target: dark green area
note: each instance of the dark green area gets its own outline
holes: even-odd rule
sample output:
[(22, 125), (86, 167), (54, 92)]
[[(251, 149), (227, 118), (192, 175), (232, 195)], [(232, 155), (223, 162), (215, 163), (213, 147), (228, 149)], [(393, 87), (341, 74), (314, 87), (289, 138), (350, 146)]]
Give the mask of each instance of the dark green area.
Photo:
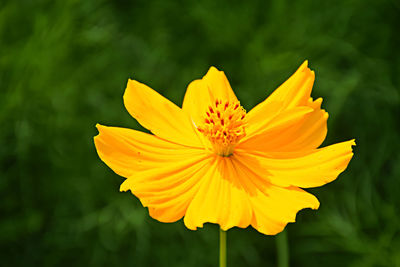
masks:
[[(319, 211), (303, 210), (298, 214), (297, 223), (287, 226), (291, 266), (400, 266), (400, 35), (399, 29), (400, 5), (398, 1), (349, 0), (333, 1), (231, 1), (223, 5), (212, 0), (200, 1), (8, 1), (0, 1), (0, 265), (9, 266), (216, 266), (218, 262), (218, 227), (208, 224), (199, 231), (186, 230), (182, 222), (163, 224), (150, 218), (147, 212), (131, 194), (118, 192), (121, 179), (97, 158), (92, 138), (97, 134), (95, 123), (140, 129), (123, 107), (122, 97), (128, 77), (146, 83), (179, 105), (189, 82), (204, 75), (210, 65), (214, 65), (226, 72), (236, 93), (247, 110), (262, 100), (290, 75), (307, 58), (317, 77), (312, 96), (325, 98), (323, 105), (330, 114), (327, 144), (356, 138), (355, 155), (348, 168), (336, 181), (324, 187), (310, 190), (321, 200)], [(228, 233), (228, 266), (275, 266), (277, 261), (275, 237), (265, 236), (252, 229), (231, 229)]]

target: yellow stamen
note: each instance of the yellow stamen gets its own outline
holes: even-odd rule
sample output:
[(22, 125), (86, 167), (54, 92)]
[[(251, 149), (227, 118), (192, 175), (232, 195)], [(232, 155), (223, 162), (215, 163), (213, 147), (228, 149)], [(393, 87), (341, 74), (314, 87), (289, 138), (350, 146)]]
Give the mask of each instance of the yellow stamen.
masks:
[(215, 103), (209, 106), (204, 120), (204, 124), (196, 128), (209, 139), (215, 153), (221, 156), (229, 156), (233, 154), (233, 151), (239, 140), (245, 136), (245, 118), (246, 112), (243, 108), (237, 101), (233, 102), (226, 102), (224, 103), (220, 100), (215, 100)]

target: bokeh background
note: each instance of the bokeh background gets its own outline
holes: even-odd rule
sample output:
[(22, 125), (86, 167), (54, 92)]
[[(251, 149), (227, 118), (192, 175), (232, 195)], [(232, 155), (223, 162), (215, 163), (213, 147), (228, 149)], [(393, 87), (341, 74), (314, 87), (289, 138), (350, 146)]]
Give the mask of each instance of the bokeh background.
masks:
[[(310, 190), (322, 201), (319, 211), (305, 210), (299, 212), (296, 223), (287, 227), (291, 266), (400, 266), (400, 54), (400, 2), (395, 0), (286, 1), (231, 1), (223, 4), (213, 0), (199, 1), (112, 1), (108, 0), (92, 1), (23, 1), (1, 0), (0, 8), (0, 266), (218, 266), (218, 226), (209, 224), (199, 231), (188, 231), (181, 221), (173, 224), (163, 224), (151, 219), (138, 200), (129, 193), (119, 193), (121, 179), (99, 160), (93, 144), (96, 123), (141, 129), (123, 107), (122, 96), (129, 77), (146, 83), (168, 98), (180, 105), (189, 82), (205, 74), (209, 66), (214, 65), (225, 71), (242, 104), (248, 110), (262, 100), (297, 69), (306, 58), (317, 77), (312, 96), (324, 98), (323, 107), (329, 111), (327, 144), (356, 138), (355, 155), (348, 168), (337, 180), (323, 187)], [(265, 236), (249, 228), (229, 230), (228, 235), (228, 266), (277, 266), (276, 237)]]

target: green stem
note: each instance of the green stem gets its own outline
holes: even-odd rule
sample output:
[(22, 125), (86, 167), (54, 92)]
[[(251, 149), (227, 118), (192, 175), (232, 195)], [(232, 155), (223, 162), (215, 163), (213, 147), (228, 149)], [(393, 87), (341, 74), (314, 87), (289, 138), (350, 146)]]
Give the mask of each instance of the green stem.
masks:
[(289, 267), (289, 253), (288, 242), (287, 233), (285, 229), (284, 231), (277, 235), (276, 238), (277, 249), (278, 265), (276, 266), (281, 267)]
[(220, 252), (219, 261), (219, 266), (222, 267), (226, 267), (226, 231), (223, 231), (221, 228), (220, 231), (220, 247), (219, 254)]

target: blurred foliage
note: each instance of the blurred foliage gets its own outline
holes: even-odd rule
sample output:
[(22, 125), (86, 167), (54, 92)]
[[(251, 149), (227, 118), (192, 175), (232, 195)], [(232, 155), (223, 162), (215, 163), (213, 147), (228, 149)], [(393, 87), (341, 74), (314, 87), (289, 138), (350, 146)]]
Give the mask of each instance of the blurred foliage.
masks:
[[(325, 98), (323, 105), (330, 113), (328, 137), (325, 144), (356, 138), (355, 156), (344, 174), (336, 181), (322, 188), (310, 190), (322, 201), (319, 211), (304, 210), (298, 214), (297, 223), (287, 226), (292, 266), (400, 266), (400, 95), (400, 38), (399, 31), (400, 3), (394, 0), (286, 1), (233, 1), (223, 4), (213, 0), (199, 1), (77, 1), (20, 1), (2, 0), (0, 4), (0, 255), (3, 266), (217, 266), (218, 227), (210, 224), (198, 231), (187, 230), (182, 222), (163, 224), (151, 219), (138, 200), (128, 193), (119, 193), (119, 186), (122, 180), (98, 159), (93, 143), (95, 123), (141, 129), (123, 108), (122, 96), (128, 78), (134, 78), (146, 83), (176, 103), (181, 104), (187, 83), (204, 75), (210, 65), (214, 65), (226, 72), (242, 104), (249, 109), (262, 100), (300, 65), (307, 58), (317, 77), (312, 96)], [(228, 234), (228, 265), (233, 266), (276, 266), (275, 237), (264, 236), (249, 228), (230, 230)]]

